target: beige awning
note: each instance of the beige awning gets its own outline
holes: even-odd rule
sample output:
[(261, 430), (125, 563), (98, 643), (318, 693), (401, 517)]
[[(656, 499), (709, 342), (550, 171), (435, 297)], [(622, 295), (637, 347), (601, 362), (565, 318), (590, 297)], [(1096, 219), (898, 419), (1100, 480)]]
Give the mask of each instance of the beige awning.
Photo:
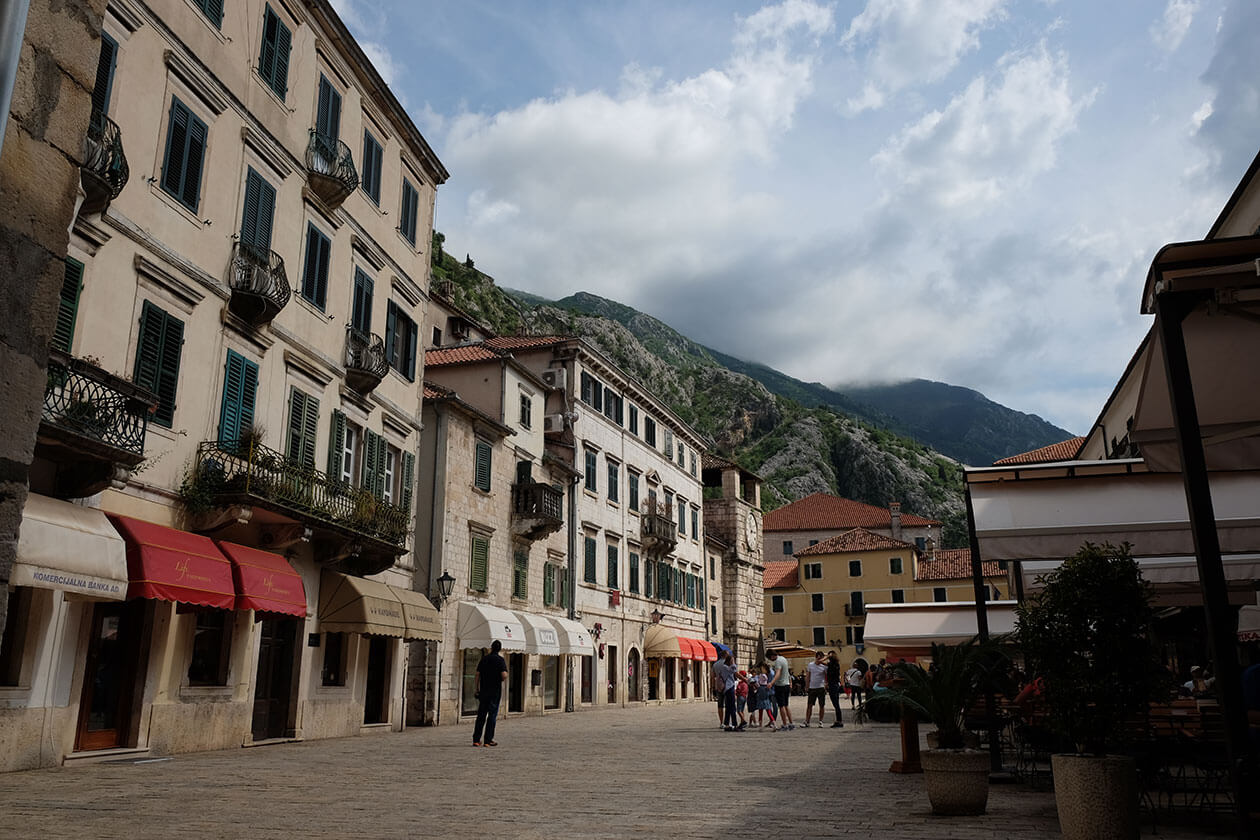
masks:
[(658, 624), (648, 626), (645, 636), (643, 656), (648, 657), (669, 657), (678, 658), (682, 655), (678, 639), (677, 631)]
[(512, 611), (524, 629), (527, 652), (547, 656), (554, 656), (559, 655), (561, 651), (557, 632), (555, 627), (547, 618), (521, 611)]
[(553, 624), (558, 632), (559, 647), (562, 654), (589, 656), (594, 655), (594, 644), (589, 633), (583, 625), (576, 621), (567, 618), (557, 617), (548, 617), (549, 621)]
[[(977, 635), (976, 606), (974, 602), (928, 602), (930, 603), (868, 604), (864, 635), (864, 643), (905, 653), (929, 654), (931, 644), (959, 644)], [(1015, 625), (1015, 601), (995, 601), (987, 603), (987, 617), (990, 634), (994, 636), (1012, 632)]]
[(318, 618), (320, 632), (344, 632), (397, 637), (402, 638), (407, 636), (408, 631), (403, 604), (394, 590), (385, 584), (363, 578), (323, 570), (321, 577)]
[(389, 585), (389, 588), (402, 604), (404, 621), (406, 628), (404, 639), (440, 641), (442, 637), (442, 631), (439, 613), (424, 595), (415, 591)]
[(17, 556), (10, 580), (11, 585), (63, 590), (69, 598), (97, 600), (124, 600), (128, 589), (128, 575), (125, 543), (101, 510), (73, 504), (29, 492), (23, 512)]
[(1245, 605), (1239, 609), (1237, 636), (1239, 642), (1247, 642), (1260, 641), (1260, 606), (1254, 605)]
[(489, 648), (493, 641), (499, 641), (503, 650), (524, 652), (526, 648), (525, 631), (517, 617), (510, 611), (487, 604), (461, 601), (459, 605), (459, 614), (457, 635), (460, 649)]

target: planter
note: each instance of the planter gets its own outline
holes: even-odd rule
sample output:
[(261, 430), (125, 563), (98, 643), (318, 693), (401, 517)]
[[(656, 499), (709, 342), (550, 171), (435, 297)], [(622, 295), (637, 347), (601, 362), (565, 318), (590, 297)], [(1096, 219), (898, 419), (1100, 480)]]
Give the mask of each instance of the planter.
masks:
[(1051, 757), (1056, 801), (1062, 835), (1067, 840), (1104, 840), (1137, 838), (1139, 834), (1139, 798), (1135, 763), (1132, 758), (1124, 756), (1091, 756), (1071, 754), (1056, 754)]
[(989, 789), (990, 757), (988, 752), (968, 749), (958, 750), (943, 750), (931, 749), (921, 753), (921, 762), (926, 786), (933, 813), (939, 815), (979, 815), (985, 813)]
[[(980, 749), (980, 737), (978, 733), (968, 732), (963, 732), (963, 744), (966, 749)], [(925, 734), (926, 743), (929, 749), (939, 749), (939, 733), (936, 729)]]

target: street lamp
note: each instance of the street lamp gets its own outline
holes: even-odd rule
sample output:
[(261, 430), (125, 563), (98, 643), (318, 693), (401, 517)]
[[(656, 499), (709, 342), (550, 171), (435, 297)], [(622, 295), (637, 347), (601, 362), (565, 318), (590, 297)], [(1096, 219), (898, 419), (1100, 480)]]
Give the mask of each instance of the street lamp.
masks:
[(438, 610), (449, 599), (452, 593), (455, 581), (454, 577), (450, 575), (448, 571), (444, 570), (441, 576), (437, 579), (438, 591)]
[[(437, 600), (436, 607), (440, 610), (442, 606), (451, 596), (456, 579), (448, 573), (445, 569), (442, 574), (437, 580)], [(442, 665), (441, 638), (437, 643), (437, 677), (435, 689), (435, 725), (440, 725), (440, 716)]]
[(658, 609), (654, 609), (650, 615), (651, 621), (654, 624), (659, 624), (661, 620), (665, 617), (665, 614)]

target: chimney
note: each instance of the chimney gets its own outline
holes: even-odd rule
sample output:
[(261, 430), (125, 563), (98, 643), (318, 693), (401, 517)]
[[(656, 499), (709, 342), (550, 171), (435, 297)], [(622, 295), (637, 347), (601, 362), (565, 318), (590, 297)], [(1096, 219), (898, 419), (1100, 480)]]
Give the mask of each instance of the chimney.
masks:
[(901, 540), (901, 506), (899, 502), (890, 502), (889, 504), (891, 537), (897, 540)]

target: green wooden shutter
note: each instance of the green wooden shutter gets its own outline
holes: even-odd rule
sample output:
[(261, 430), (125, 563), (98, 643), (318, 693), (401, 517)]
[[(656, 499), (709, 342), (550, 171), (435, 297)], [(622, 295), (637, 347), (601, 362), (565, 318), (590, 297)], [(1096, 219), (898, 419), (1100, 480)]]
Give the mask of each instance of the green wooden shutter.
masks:
[(378, 458), (378, 449), (377, 442), (379, 438), (372, 430), (364, 430), (364, 439), (362, 465), (360, 477), (360, 486), (369, 492), (376, 493), (376, 489), (378, 477), (383, 471), (383, 463)]
[(404, 374), (409, 381), (414, 381), (416, 372), (416, 360), (418, 344), (418, 327), (416, 323), (407, 318), (405, 326), (406, 334), (405, 369)]
[(486, 537), (474, 536), (471, 541), (470, 588), (476, 591), (483, 592), (487, 590), (489, 545)]
[(392, 300), (387, 302), (387, 316), (384, 343), (388, 364), (396, 370), (400, 370), (400, 363), (395, 342), (396, 338), (397, 307)]
[(184, 324), (146, 300), (142, 308), (133, 381), (140, 386), (156, 393), (159, 399), (158, 407), (154, 415), (154, 421), (168, 427), (172, 424), (176, 398)]
[(346, 416), (339, 410), (334, 410), (331, 415), (330, 436), (328, 454), (327, 472), (331, 481), (340, 481), (342, 472), (342, 459), (345, 442), (346, 426)]
[(554, 579), (556, 567), (550, 563), (544, 564), (543, 585), (543, 600), (544, 606), (550, 606), (554, 604), (555, 600), (555, 581)]
[(57, 318), (52, 339), (52, 347), (70, 353), (77, 315), (77, 308), (82, 288), (84, 265), (76, 260), (66, 257), (64, 276), (60, 294)]
[(286, 455), (288, 459), (309, 467), (315, 467), (315, 450), (319, 410), (319, 400), (293, 387), (290, 400), (288, 440), (286, 447)]
[(181, 189), (188, 143), (188, 123), (190, 112), (179, 100), (173, 97), (168, 120), (168, 131), (162, 177), (162, 187), (177, 197), (181, 197)]
[(492, 449), (488, 443), (477, 441), (475, 448), (475, 469), (474, 486), (484, 492), (489, 492), (491, 488), (491, 469)]
[(528, 597), (528, 551), (517, 548), (514, 552), (513, 575), (513, 597), (524, 599)]
[(316, 461), (316, 446), (319, 412), (319, 402), (317, 398), (307, 395), (305, 401), (305, 411), (303, 419), (303, 437), (301, 451), (301, 458), (303, 465), (314, 468)]
[(241, 242), (270, 252), (276, 192), (274, 188), (268, 183), (251, 167), (247, 171), (245, 195), (240, 234)]
[(288, 27), (277, 19), (277, 30), (275, 48), (275, 65), (274, 78), (272, 87), (283, 100), (287, 96), (287, 76), (289, 64), (291, 47), (291, 33)]
[(287, 96), (287, 75), (291, 44), (291, 32), (268, 5), (265, 9), (263, 33), (259, 59), (259, 74), (282, 100)]
[(106, 33), (102, 32), (101, 37), (101, 47), (92, 98), (93, 108), (103, 113), (108, 113), (108, 109), (117, 54), (118, 46), (116, 41)]
[(618, 547), (611, 544), (607, 546), (607, 587), (614, 589), (620, 589), (619, 580)]
[(410, 512), (412, 503), (415, 466), (415, 455), (410, 452), (402, 452), (401, 488), (400, 501), (404, 511)]
[(306, 252), (301, 293), (304, 298), (322, 310), (325, 308), (331, 244), (330, 240), (312, 224), (308, 222)]
[(189, 112), (187, 145), (180, 197), (183, 203), (195, 212), (199, 202), (199, 190), (207, 133), (207, 125)]
[(225, 371), (218, 439), (222, 444), (239, 440), (243, 432), (253, 426), (257, 385), (258, 365), (231, 350), (228, 350)]
[(597, 548), (595, 539), (587, 536), (584, 543), (585, 554), (584, 559), (584, 580), (587, 582), (596, 582), (596, 556)]
[(321, 74), (319, 83), (318, 92), (316, 124), (316, 133), (335, 139), (339, 139), (339, 124), (341, 101), (341, 96), (331, 84), (326, 77)]
[(210, 20), (216, 27), (221, 28), (223, 13), (223, 0), (199, 0), (199, 4)]
[(374, 283), (373, 279), (360, 269), (356, 268), (355, 273), (351, 324), (354, 329), (366, 335), (371, 332), (371, 315)]

